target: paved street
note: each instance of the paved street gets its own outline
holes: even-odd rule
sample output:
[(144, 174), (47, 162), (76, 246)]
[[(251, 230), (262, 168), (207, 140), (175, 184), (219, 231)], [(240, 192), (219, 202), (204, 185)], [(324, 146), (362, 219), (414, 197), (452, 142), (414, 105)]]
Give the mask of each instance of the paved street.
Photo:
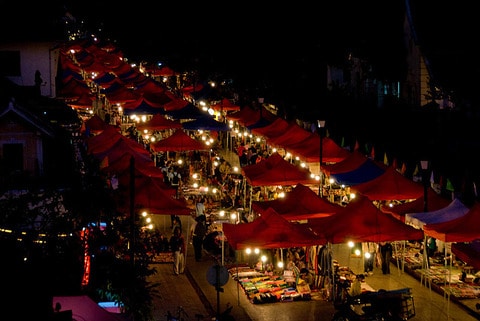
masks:
[[(218, 295), (213, 286), (209, 284), (206, 276), (208, 271), (215, 263), (212, 257), (205, 255), (201, 262), (196, 262), (193, 256), (193, 247), (189, 244), (187, 252), (187, 268), (184, 275), (174, 276), (171, 264), (165, 263), (154, 264), (159, 273), (151, 277), (151, 281), (159, 282), (161, 295), (155, 302), (155, 320), (165, 320), (167, 311), (175, 312), (178, 306), (182, 306), (188, 315), (184, 315), (185, 321), (196, 320), (195, 315), (199, 314), (206, 317), (202, 320), (211, 320), (210, 316), (215, 315), (217, 311), (217, 305), (222, 312), (228, 303), (234, 306), (232, 313), (236, 321), (267, 321), (314, 320), (326, 321), (331, 320), (335, 310), (331, 302), (320, 300), (258, 304), (251, 303), (236, 282), (231, 278), (223, 288), (224, 292)], [(375, 289), (393, 290), (408, 287), (412, 288), (415, 305), (416, 315), (410, 320), (417, 321), (439, 321), (443, 320), (462, 321), (480, 320), (477, 316), (471, 315), (466, 309), (435, 292), (421, 285), (419, 281), (405, 273), (400, 273), (392, 263), (391, 274), (385, 275), (375, 268), (373, 275), (367, 277), (366, 282)], [(165, 222), (170, 223), (169, 216), (156, 216), (155, 220), (163, 231)], [(182, 217), (184, 235), (187, 231), (187, 217)], [(170, 231), (169, 224), (165, 230)]]

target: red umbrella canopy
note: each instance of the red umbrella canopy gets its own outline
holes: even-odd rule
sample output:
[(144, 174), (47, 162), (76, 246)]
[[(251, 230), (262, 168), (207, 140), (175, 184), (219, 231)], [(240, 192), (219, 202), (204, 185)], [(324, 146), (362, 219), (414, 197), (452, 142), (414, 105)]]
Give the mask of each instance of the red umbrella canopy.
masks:
[(424, 192), (424, 188), (422, 184), (417, 183), (405, 177), (392, 167), (388, 167), (383, 174), (369, 181), (352, 186), (352, 190), (360, 193), (366, 196), (371, 200), (383, 201), (398, 200), (416, 199), (422, 196)]
[(480, 230), (478, 227), (480, 223), (480, 203), (476, 202), (466, 214), (457, 218), (448, 221), (437, 223), (427, 224), (423, 227), (426, 235), (431, 236), (445, 242), (471, 242), (480, 239)]
[(304, 224), (299, 224), (290, 222), (282, 217), (272, 209), (268, 210), (252, 222), (240, 224), (223, 224), (223, 230), (229, 243), (235, 250), (244, 249), (248, 247), (271, 248), (286, 248), (300, 246), (309, 246), (325, 244), (325, 240), (321, 239)]
[[(418, 213), (424, 211), (425, 207), (425, 202), (424, 195), (412, 201), (390, 206), (390, 204), (386, 204), (381, 206), (381, 210), (386, 213), (390, 214), (405, 223), (405, 215), (409, 213)], [(441, 195), (437, 194), (433, 188), (429, 187), (427, 191), (427, 203), (428, 211), (436, 211), (447, 207), (451, 203), (450, 199), (442, 197)]]
[(366, 197), (359, 196), (354, 199), (340, 212), (327, 217), (311, 219), (307, 223), (312, 230), (334, 244), (344, 243), (349, 241), (360, 242), (386, 242), (408, 240), (419, 240), (423, 238), (423, 231), (408, 225), (381, 211)]
[(303, 157), (309, 162), (320, 162), (320, 145), (322, 145), (322, 163), (328, 162), (332, 162), (334, 163), (342, 161), (350, 155), (349, 151), (339, 146), (336, 142), (331, 139), (327, 137), (320, 138), (319, 135), (312, 134), (311, 136), (304, 140), (295, 144), (291, 144), (290, 146), (284, 146), (285, 149), (293, 153), (295, 153)]
[(98, 159), (102, 160), (103, 158), (108, 157), (109, 161), (112, 161), (121, 156), (126, 152), (140, 154), (144, 155), (144, 158), (150, 158), (150, 152), (145, 149), (142, 145), (131, 139), (124, 136), (123, 135), (120, 139), (115, 142), (110, 146), (106, 145), (99, 147), (90, 153)]
[(155, 114), (151, 119), (143, 123), (138, 124), (137, 127), (139, 131), (147, 130), (152, 131), (158, 130), (157, 131), (169, 129), (175, 129), (182, 128), (182, 124), (178, 121), (170, 120), (168, 119), (164, 116), (160, 114)]
[(344, 208), (339, 205), (330, 202), (323, 198), (321, 198), (310, 188), (302, 184), (298, 184), (291, 192), (287, 193), (285, 197), (274, 200), (266, 201), (252, 201), (252, 209), (258, 212), (263, 213), (271, 208), (281, 215), (284, 218), (288, 220), (300, 220), (323, 217), (332, 215), (342, 210)]
[(256, 164), (249, 165), (242, 167), (242, 173), (246, 178), (249, 184), (253, 186), (267, 186), (278, 185), (282, 186), (286, 185), (307, 184), (319, 184), (313, 177), (312, 179), (310, 172), (286, 161), (282, 156), (277, 153), (273, 153), (272, 155)]
[[(164, 182), (163, 176), (153, 176), (136, 168), (135, 167), (134, 174), (134, 184), (136, 191), (142, 186), (146, 184), (155, 184), (159, 186), (166, 194), (175, 199), (177, 193), (176, 189), (169, 185)], [(127, 197), (128, 193), (131, 189), (131, 176), (129, 171), (120, 173), (118, 177), (120, 189), (122, 193), (123, 197)], [(152, 175), (157, 175), (156, 173)]]
[(210, 107), (216, 111), (238, 111), (240, 110), (240, 106), (233, 103), (228, 99), (227, 98), (223, 98), (221, 101), (213, 105)]
[[(168, 215), (190, 215), (191, 210), (184, 199), (176, 199), (171, 196), (170, 191), (167, 191), (161, 187), (153, 180), (146, 180), (143, 184), (134, 187), (134, 208), (138, 211), (146, 211), (151, 214)], [(131, 201), (129, 197), (122, 197), (119, 201), (119, 207), (126, 210), (130, 209)]]
[(354, 170), (358, 168), (369, 159), (359, 151), (355, 150), (349, 154), (348, 157), (341, 161), (331, 164), (322, 164), (322, 170), (329, 175), (349, 172)]
[[(95, 149), (99, 148), (105, 144), (109, 144), (110, 147), (117, 141), (124, 136), (120, 133), (120, 129), (114, 126), (110, 125), (105, 125), (102, 130), (101, 129), (97, 135), (87, 137), (86, 140), (87, 148), (87, 152), (90, 153), (94, 151)], [(101, 118), (99, 119), (105, 124)]]
[(151, 158), (143, 154), (137, 153), (133, 151), (125, 151), (119, 150), (118, 154), (115, 156), (112, 155), (111, 160), (109, 155), (106, 156), (108, 161), (106, 162), (105, 167), (101, 168), (102, 171), (108, 173), (122, 173), (129, 170), (131, 164), (132, 156), (135, 162), (135, 165), (139, 165), (143, 167), (155, 167), (154, 163)]
[(166, 151), (191, 151), (195, 150), (199, 151), (204, 150), (209, 150), (208, 146), (202, 142), (194, 139), (187, 134), (181, 129), (177, 129), (172, 135), (166, 138), (156, 142), (150, 144), (150, 148), (155, 152)]

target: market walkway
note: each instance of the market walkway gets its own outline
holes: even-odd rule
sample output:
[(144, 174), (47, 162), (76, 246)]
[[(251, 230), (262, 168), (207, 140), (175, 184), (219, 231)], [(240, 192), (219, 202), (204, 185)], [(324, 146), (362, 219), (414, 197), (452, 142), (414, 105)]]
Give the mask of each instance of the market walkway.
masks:
[[(214, 286), (210, 285), (207, 279), (207, 272), (216, 262), (211, 256), (205, 255), (202, 261), (196, 262), (193, 256), (193, 248), (190, 243), (187, 252), (187, 268), (184, 275), (174, 276), (171, 264), (167, 263), (153, 264), (159, 272), (149, 280), (160, 283), (160, 295), (155, 304), (155, 320), (165, 320), (167, 311), (175, 312), (178, 306), (182, 306), (188, 315), (184, 320), (197, 320), (196, 315), (208, 316), (204, 320), (208, 320), (219, 311), (223, 311), (229, 302), (233, 307), (232, 314), (236, 321), (268, 321), (312, 320), (330, 321), (335, 311), (331, 302), (320, 300), (255, 304), (251, 303), (236, 282), (231, 278), (223, 287), (223, 292), (217, 292)], [(391, 268), (391, 274), (385, 275), (375, 268), (373, 275), (367, 277), (366, 281), (372, 288), (391, 290), (408, 287), (412, 289), (415, 304), (416, 316), (410, 320), (417, 321), (439, 321), (443, 320), (462, 321), (480, 320), (480, 315), (476, 313), (474, 306), (470, 310), (421, 285), (419, 281), (406, 273), (401, 273), (392, 263)], [(182, 217), (184, 233), (187, 233), (187, 217)], [(162, 222), (170, 222), (158, 216), (156, 221), (161, 227)], [(169, 227), (162, 226), (168, 231)]]

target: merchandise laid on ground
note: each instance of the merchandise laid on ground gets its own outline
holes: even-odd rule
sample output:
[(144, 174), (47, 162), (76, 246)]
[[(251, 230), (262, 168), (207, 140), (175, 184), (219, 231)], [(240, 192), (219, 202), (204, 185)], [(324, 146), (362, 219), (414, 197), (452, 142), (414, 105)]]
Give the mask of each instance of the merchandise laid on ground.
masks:
[(159, 252), (161, 253), (156, 253), (156, 254), (152, 259), (152, 263), (173, 263), (174, 261), (172, 252)]
[(275, 275), (272, 273), (264, 273), (252, 268), (247, 265), (242, 264), (241, 266), (229, 266), (228, 269), (230, 274), (241, 286), (244, 292), (252, 303), (256, 304), (293, 301), (318, 299), (322, 299), (319, 291), (311, 290), (308, 284), (295, 275), (294, 271), (285, 270), (283, 275)]
[[(417, 279), (424, 286), (443, 295), (447, 298), (464, 306), (473, 312), (478, 313), (477, 303), (480, 296), (480, 271), (476, 271), (473, 267), (458, 259), (458, 257), (452, 262), (450, 262), (450, 256), (446, 257), (439, 252), (434, 257), (430, 259), (430, 266), (426, 269), (423, 264), (423, 256), (418, 246), (407, 246), (404, 252), (404, 267), (405, 271)], [(396, 257), (392, 260), (396, 263)], [(400, 254), (398, 257), (401, 260)]]
[[(382, 288), (374, 288), (368, 282), (368, 275), (356, 274), (349, 268), (345, 266), (340, 266), (334, 260), (335, 275), (333, 285), (329, 283), (330, 277), (318, 278), (311, 287), (301, 276), (298, 268), (279, 270), (272, 270), (257, 266), (252, 267), (247, 263), (238, 263), (226, 265), (232, 279), (238, 283), (251, 304), (324, 300), (332, 302), (338, 311), (337, 315), (341, 320), (344, 313), (360, 313), (352, 308), (358, 308), (365, 314), (370, 313), (372, 309), (380, 310), (385, 300), (392, 300), (390, 306), (396, 306), (396, 313), (404, 320), (415, 317), (415, 309), (413, 293), (410, 288), (391, 289), (387, 291)], [(405, 252), (404, 268), (405, 272), (417, 279), (421, 285), (444, 296), (445, 300), (451, 300), (461, 305), (476, 314), (476, 309), (480, 292), (480, 287), (476, 284), (480, 277), (480, 272), (476, 273), (470, 267), (459, 261), (452, 266), (446, 266), (443, 259), (439, 257), (434, 258), (429, 269), (422, 269), (422, 264), (418, 249), (406, 247)], [(360, 294), (351, 294), (357, 277), (360, 283)], [(395, 256), (390, 263), (401, 266)], [(411, 255), (410, 259), (406, 258)]]

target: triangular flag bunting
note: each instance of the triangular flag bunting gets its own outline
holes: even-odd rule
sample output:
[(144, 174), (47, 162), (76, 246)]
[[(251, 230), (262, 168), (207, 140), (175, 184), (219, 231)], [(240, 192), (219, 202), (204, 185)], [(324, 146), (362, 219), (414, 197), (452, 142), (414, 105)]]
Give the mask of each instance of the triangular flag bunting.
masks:
[(386, 152), (384, 154), (384, 162), (383, 160), (384, 164), (384, 165), (388, 166), (389, 164)]
[(359, 149), (359, 144), (357, 139), (354, 146), (354, 151), (358, 151)]
[(405, 175), (407, 168), (405, 163), (403, 163), (401, 169), (400, 173), (403, 175)]
[(454, 187), (451, 181), (449, 180), (451, 179), (447, 179), (446, 188), (447, 191), (451, 191), (452, 193), (454, 191)]
[(109, 162), (108, 157), (107, 155), (106, 158), (105, 156), (101, 162), (100, 161), (99, 168), (101, 169), (105, 168), (109, 166)]
[(418, 176), (419, 172), (419, 169), (418, 164), (417, 164), (414, 170), (413, 175), (414, 176)]
[(392, 168), (397, 169), (398, 165), (397, 167), (397, 162), (396, 158), (394, 158), (392, 164)]

